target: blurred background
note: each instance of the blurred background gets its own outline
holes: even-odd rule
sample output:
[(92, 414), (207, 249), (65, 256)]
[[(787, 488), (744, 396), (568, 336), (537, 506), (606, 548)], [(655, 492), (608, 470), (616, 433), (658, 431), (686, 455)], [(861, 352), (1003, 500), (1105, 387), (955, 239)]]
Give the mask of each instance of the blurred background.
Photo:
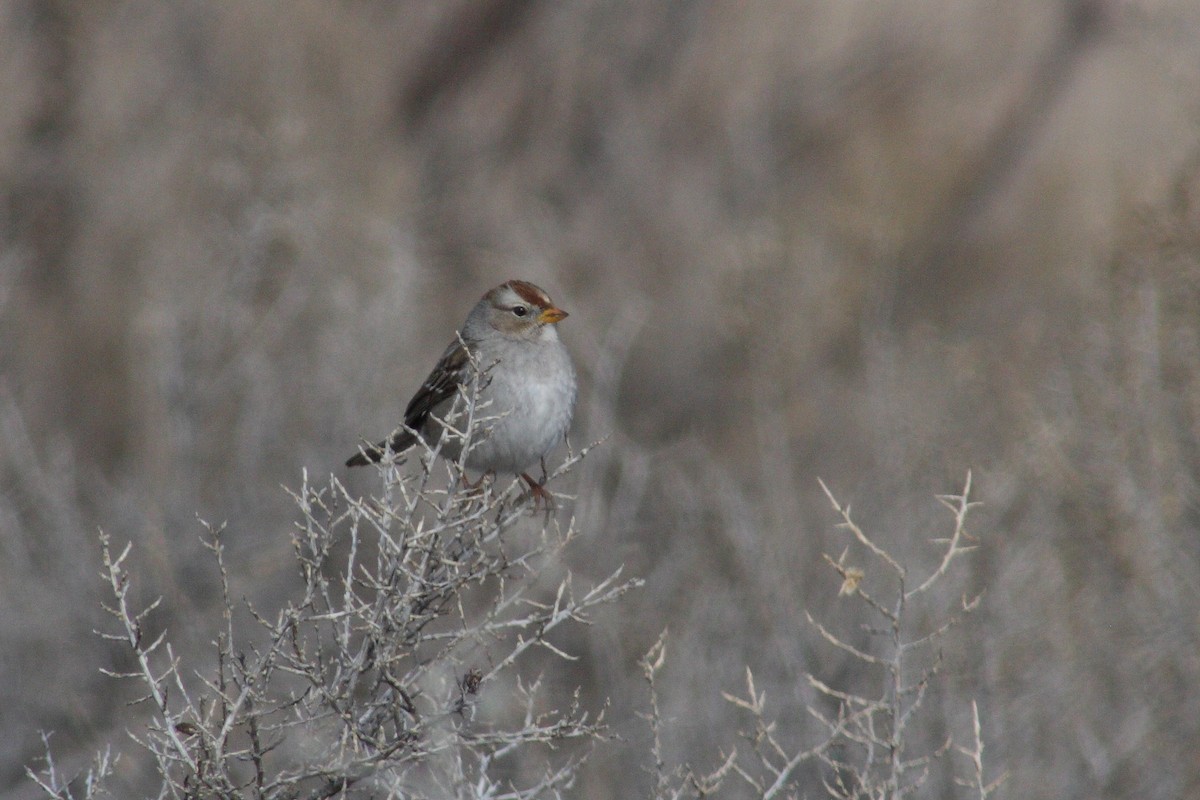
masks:
[[(471, 305), (491, 286), (515, 276), (541, 284), (572, 316), (561, 328), (584, 379), (574, 444), (611, 436), (565, 483), (584, 533), (568, 566), (594, 580), (623, 564), (648, 585), (564, 646), (583, 657), (560, 681), (608, 709), (620, 741), (597, 749), (575, 790), (584, 797), (647, 795), (651, 783), (639, 659), (666, 627), (671, 630), (661, 690), (670, 759), (712, 768), (737, 740), (738, 716), (720, 693), (740, 691), (749, 665), (792, 740), (806, 742), (804, 671), (869, 692), (878, 688), (805, 626), (803, 609), (838, 621), (837, 578), (819, 557), (846, 544), (816, 480), (821, 476), (879, 542), (910, 563), (933, 565), (950, 520), (933, 495), (957, 491), (972, 468), (981, 546), (944, 596), (987, 592), (953, 644), (921, 733), (931, 743), (967, 736), (971, 700), (978, 700), (989, 767), (1011, 772), (1004, 797), (1180, 797), (1200, 795), (1200, 95), (1200, 5), (1190, 1), (764, 0), (757, 2), (493, 2), (9, 0), (0, 4), (0, 765), (0, 797), (35, 797), (22, 770), (40, 756), (45, 729), (69, 772), (106, 741), (126, 751), (132, 691), (97, 671), (120, 667), (120, 648), (92, 633), (106, 626), (96, 529), (135, 543), (133, 562), (142, 599), (165, 596), (159, 619), (185, 653), (210, 641), (220, 597), (196, 518), (228, 523), (234, 591), (269, 606), (288, 596), (293, 505), (282, 487), (337, 472), (360, 438), (385, 434)], [(953, 796), (949, 778), (935, 775), (929, 796)], [(379, 479), (365, 472), (346, 478), (367, 494)]]

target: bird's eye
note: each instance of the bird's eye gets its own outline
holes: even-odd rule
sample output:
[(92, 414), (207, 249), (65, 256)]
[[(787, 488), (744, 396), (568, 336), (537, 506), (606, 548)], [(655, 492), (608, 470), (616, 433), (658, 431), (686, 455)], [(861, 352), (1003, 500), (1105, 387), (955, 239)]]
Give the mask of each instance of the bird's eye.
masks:
[(528, 313), (528, 307), (521, 305), (515, 305), (511, 310), (514, 315), (518, 317), (525, 317)]

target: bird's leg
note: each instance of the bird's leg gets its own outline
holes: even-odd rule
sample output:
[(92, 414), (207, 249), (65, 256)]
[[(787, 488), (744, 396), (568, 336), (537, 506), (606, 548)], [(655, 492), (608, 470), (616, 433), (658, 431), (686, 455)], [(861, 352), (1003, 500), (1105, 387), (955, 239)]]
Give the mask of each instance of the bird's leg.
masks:
[(488, 470), (481, 475), (478, 480), (473, 483), (469, 481), (464, 471), (462, 477), (462, 481), (463, 485), (469, 492), (473, 492), (479, 489), (487, 478), (494, 475), (494, 470)]
[(539, 502), (543, 502), (547, 513), (555, 509), (555, 504), (551, 493), (544, 488), (546, 480), (546, 475), (543, 462), (543, 477), (540, 482), (535, 480), (527, 473), (521, 473), (520, 476), (529, 486), (531, 495), (534, 500), (534, 508), (536, 512)]

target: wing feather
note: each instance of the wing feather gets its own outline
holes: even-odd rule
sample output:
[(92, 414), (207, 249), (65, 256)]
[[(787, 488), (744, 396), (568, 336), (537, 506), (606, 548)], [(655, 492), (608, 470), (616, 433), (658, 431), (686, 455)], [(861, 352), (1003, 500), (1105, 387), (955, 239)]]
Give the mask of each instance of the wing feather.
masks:
[(440, 405), (453, 397), (459, 388), (468, 378), (470, 367), (470, 357), (462, 341), (457, 338), (449, 345), (436, 365), (407, 405), (404, 416), (405, 429), (398, 430), (389, 440), (385, 440), (372, 447), (364, 447), (346, 462), (347, 466), (361, 466), (380, 461), (389, 448), (394, 454), (404, 451), (415, 443), (416, 439), (407, 429), (420, 431), (430, 416)]

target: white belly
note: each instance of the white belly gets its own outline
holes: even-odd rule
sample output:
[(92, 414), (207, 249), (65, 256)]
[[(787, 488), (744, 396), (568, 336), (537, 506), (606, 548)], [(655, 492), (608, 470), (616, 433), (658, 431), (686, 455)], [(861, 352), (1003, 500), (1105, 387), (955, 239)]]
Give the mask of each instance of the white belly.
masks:
[[(576, 393), (573, 367), (564, 347), (556, 340), (521, 357), (523, 362), (496, 366), (489, 373), (490, 381), (480, 392), (480, 400), (491, 403), (476, 413), (484, 419), (476, 427), (466, 465), (473, 470), (515, 474), (527, 471), (563, 440), (570, 426)], [(554, 379), (537, 380), (527, 376), (556, 374)], [(482, 353), (479, 362), (486, 367), (489, 363), (488, 354)], [(515, 373), (526, 376), (517, 381), (510, 377)]]

